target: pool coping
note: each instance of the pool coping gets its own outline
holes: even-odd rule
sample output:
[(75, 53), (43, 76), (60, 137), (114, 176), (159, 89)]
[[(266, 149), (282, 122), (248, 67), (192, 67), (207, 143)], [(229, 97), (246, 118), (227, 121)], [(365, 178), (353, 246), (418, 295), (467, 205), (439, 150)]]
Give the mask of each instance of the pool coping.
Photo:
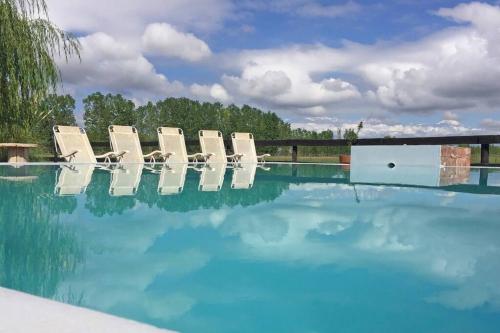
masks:
[[(133, 165), (137, 164), (152, 165), (163, 165), (166, 164), (162, 162), (148, 163), (150, 162), (138, 163), (119, 163), (115, 162), (109, 163), (80, 163), (58, 162), (38, 162), (16, 163), (0, 162), (0, 166), (10, 166), (14, 167), (31, 166), (49, 166), (72, 165), (100, 165), (104, 166), (111, 165)], [(314, 165), (337, 166), (350, 166), (350, 164), (335, 163), (331, 163), (325, 162), (326, 163), (316, 162), (275, 162), (255, 163), (237, 163), (244, 165), (264, 165), (262, 164), (271, 165)], [(468, 166), (440, 166), (446, 168), (460, 168), (483, 169), (500, 169), (500, 166), (491, 166), (473, 165)], [(171, 164), (177, 164), (198, 165), (202, 165), (206, 163), (168, 163)], [(422, 166), (414, 165), (414, 167), (431, 167), (429, 166)], [(210, 163), (211, 165), (218, 164), (224, 164), (222, 163)], [(227, 163), (230, 166), (235, 164), (233, 163)]]
[(106, 333), (110, 332), (131, 333), (139, 332), (148, 333), (174, 333), (175, 331), (159, 328), (143, 323), (93, 310), (48, 299), (13, 290), (0, 287), (0, 312), (2, 313), (1, 332), (20, 333), (28, 332), (51, 333), (55, 332), (62, 333)]

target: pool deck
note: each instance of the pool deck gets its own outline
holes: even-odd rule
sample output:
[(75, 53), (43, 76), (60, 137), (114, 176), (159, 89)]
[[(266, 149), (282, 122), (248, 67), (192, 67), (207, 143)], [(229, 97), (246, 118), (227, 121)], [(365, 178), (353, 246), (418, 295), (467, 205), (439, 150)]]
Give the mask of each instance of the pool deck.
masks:
[(114, 332), (125, 333), (139, 332), (144, 333), (171, 333), (172, 331), (157, 328), (152, 326), (87, 309), (58, 302), (34, 296), (24, 293), (4, 288), (0, 288), (0, 332), (19, 333), (31, 332), (44, 333), (52, 333), (56, 332), (61, 333), (112, 333)]

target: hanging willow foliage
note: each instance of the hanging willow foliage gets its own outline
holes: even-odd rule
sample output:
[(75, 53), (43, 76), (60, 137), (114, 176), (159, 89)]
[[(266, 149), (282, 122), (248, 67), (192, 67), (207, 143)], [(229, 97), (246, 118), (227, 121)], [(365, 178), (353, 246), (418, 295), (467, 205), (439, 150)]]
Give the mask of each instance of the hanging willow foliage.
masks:
[(33, 130), (37, 123), (49, 115), (39, 107), (48, 94), (54, 92), (60, 79), (60, 74), (54, 59), (58, 57), (66, 59), (75, 55), (79, 57), (79, 44), (77, 39), (60, 29), (50, 22), (45, 0), (0, 0), (0, 141), (19, 141), (37, 138)]

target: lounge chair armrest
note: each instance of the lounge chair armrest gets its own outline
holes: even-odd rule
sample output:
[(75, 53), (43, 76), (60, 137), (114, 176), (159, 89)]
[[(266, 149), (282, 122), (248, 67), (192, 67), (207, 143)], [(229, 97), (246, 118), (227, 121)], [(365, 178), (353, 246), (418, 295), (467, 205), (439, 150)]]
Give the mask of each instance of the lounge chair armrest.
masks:
[(233, 153), (235, 154), (230, 155), (226, 155), (226, 158), (229, 160), (231, 160), (231, 162), (238, 163), (241, 161), (241, 157), (245, 155), (241, 154)]
[(116, 156), (115, 154), (116, 157), (121, 157), (130, 151), (126, 150), (122, 150), (124, 151), (116, 152), (115, 151)]
[(151, 157), (159, 155), (162, 156), (162, 152), (158, 150), (157, 150), (155, 151), (154, 151), (148, 154), (144, 155), (144, 159), (145, 158)]
[(94, 157), (99, 158), (118, 157), (120, 157), (129, 152), (126, 150), (118, 152), (108, 152), (104, 154), (100, 155), (97, 155)]
[(200, 157), (204, 160), (206, 160), (205, 154), (204, 156), (202, 153), (195, 153), (193, 154), (189, 154), (187, 155), (188, 161), (189, 163), (189, 159), (193, 159), (194, 162), (198, 162), (198, 161)]
[(161, 159), (162, 157), (165, 161), (172, 156), (176, 155), (176, 153), (174, 152), (168, 152), (164, 153), (161, 153), (160, 155)]
[(74, 151), (68, 154), (64, 155), (58, 155), (62, 158), (65, 158), (70, 157), (75, 155), (79, 152), (81, 151), (79, 150), (74, 150)]
[(240, 159), (245, 155), (243, 154), (239, 154), (235, 153), (235, 154), (225, 156), (228, 158), (226, 159), (231, 159), (233, 162), (238, 163), (242, 160)]
[(270, 157), (271, 155), (267, 153), (266, 154), (258, 155), (257, 158), (259, 158)]
[(205, 154), (201, 153), (194, 153), (196, 154), (188, 155), (188, 158), (198, 157), (202, 157), (206, 162), (210, 157), (217, 155), (214, 153), (209, 153)]

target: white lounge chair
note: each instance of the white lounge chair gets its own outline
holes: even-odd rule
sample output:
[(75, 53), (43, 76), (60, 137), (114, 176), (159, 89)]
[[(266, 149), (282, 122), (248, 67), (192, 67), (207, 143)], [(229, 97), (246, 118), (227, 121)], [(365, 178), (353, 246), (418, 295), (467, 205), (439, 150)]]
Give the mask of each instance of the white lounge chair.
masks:
[(253, 187), (254, 180), (256, 172), (257, 164), (243, 164), (233, 169), (233, 175), (231, 185), (231, 189), (249, 189)]
[(149, 162), (155, 162), (155, 157), (161, 155), (161, 151), (157, 150), (143, 156), (143, 154), (139, 139), (138, 133), (135, 127), (131, 126), (126, 126), (110, 125), (108, 129), (113, 150), (118, 151), (127, 151), (127, 153), (122, 157), (121, 162), (128, 163), (144, 163), (145, 159), (149, 159)]
[(123, 150), (121, 151), (115, 151), (100, 155), (95, 155), (89, 141), (86, 133), (84, 129), (76, 126), (59, 126), (57, 125), (53, 127), (55, 149), (59, 158), (63, 158), (66, 162), (81, 163), (97, 163), (96, 158), (103, 158), (109, 162), (111, 158), (116, 158), (119, 162), (127, 152)]
[(201, 153), (197, 153), (189, 155), (187, 153), (185, 142), (185, 140), (182, 129), (178, 128), (166, 127), (159, 127), (157, 130), (160, 149), (161, 151), (161, 156), (166, 162), (171, 163), (189, 163), (190, 158), (197, 162), (200, 157), (205, 160), (212, 154), (205, 155)]
[(199, 136), (200, 144), (203, 155), (208, 156), (207, 163), (220, 163), (227, 164), (228, 159), (235, 163), (239, 161), (242, 155), (238, 154), (226, 155), (226, 151), (225, 148), (222, 134), (220, 131), (210, 130), (199, 130)]
[(142, 164), (122, 164), (116, 168), (111, 171), (111, 182), (109, 190), (109, 194), (112, 196), (128, 196), (135, 195), (138, 189), (140, 182), (144, 165)]
[(58, 180), (54, 190), (54, 193), (59, 196), (69, 196), (76, 195), (84, 193), (91, 180), (92, 176), (95, 166), (91, 164), (81, 165), (72, 164), (70, 165), (62, 165), (59, 172), (58, 176)]
[(233, 133), (231, 134), (233, 149), (234, 153), (241, 155), (239, 162), (242, 163), (258, 163), (260, 159), (265, 163), (265, 157), (272, 156), (269, 154), (257, 155), (255, 145), (254, 138), (252, 133)]
[(201, 169), (201, 172), (199, 186), (199, 191), (210, 192), (215, 191), (219, 191), (222, 187), (224, 179), (225, 170), (227, 165), (218, 163), (213, 165), (205, 165), (205, 167)]
[(175, 164), (169, 165), (165, 164), (162, 168), (158, 185), (158, 195), (171, 195), (181, 193), (183, 189), (188, 165), (186, 164)]

